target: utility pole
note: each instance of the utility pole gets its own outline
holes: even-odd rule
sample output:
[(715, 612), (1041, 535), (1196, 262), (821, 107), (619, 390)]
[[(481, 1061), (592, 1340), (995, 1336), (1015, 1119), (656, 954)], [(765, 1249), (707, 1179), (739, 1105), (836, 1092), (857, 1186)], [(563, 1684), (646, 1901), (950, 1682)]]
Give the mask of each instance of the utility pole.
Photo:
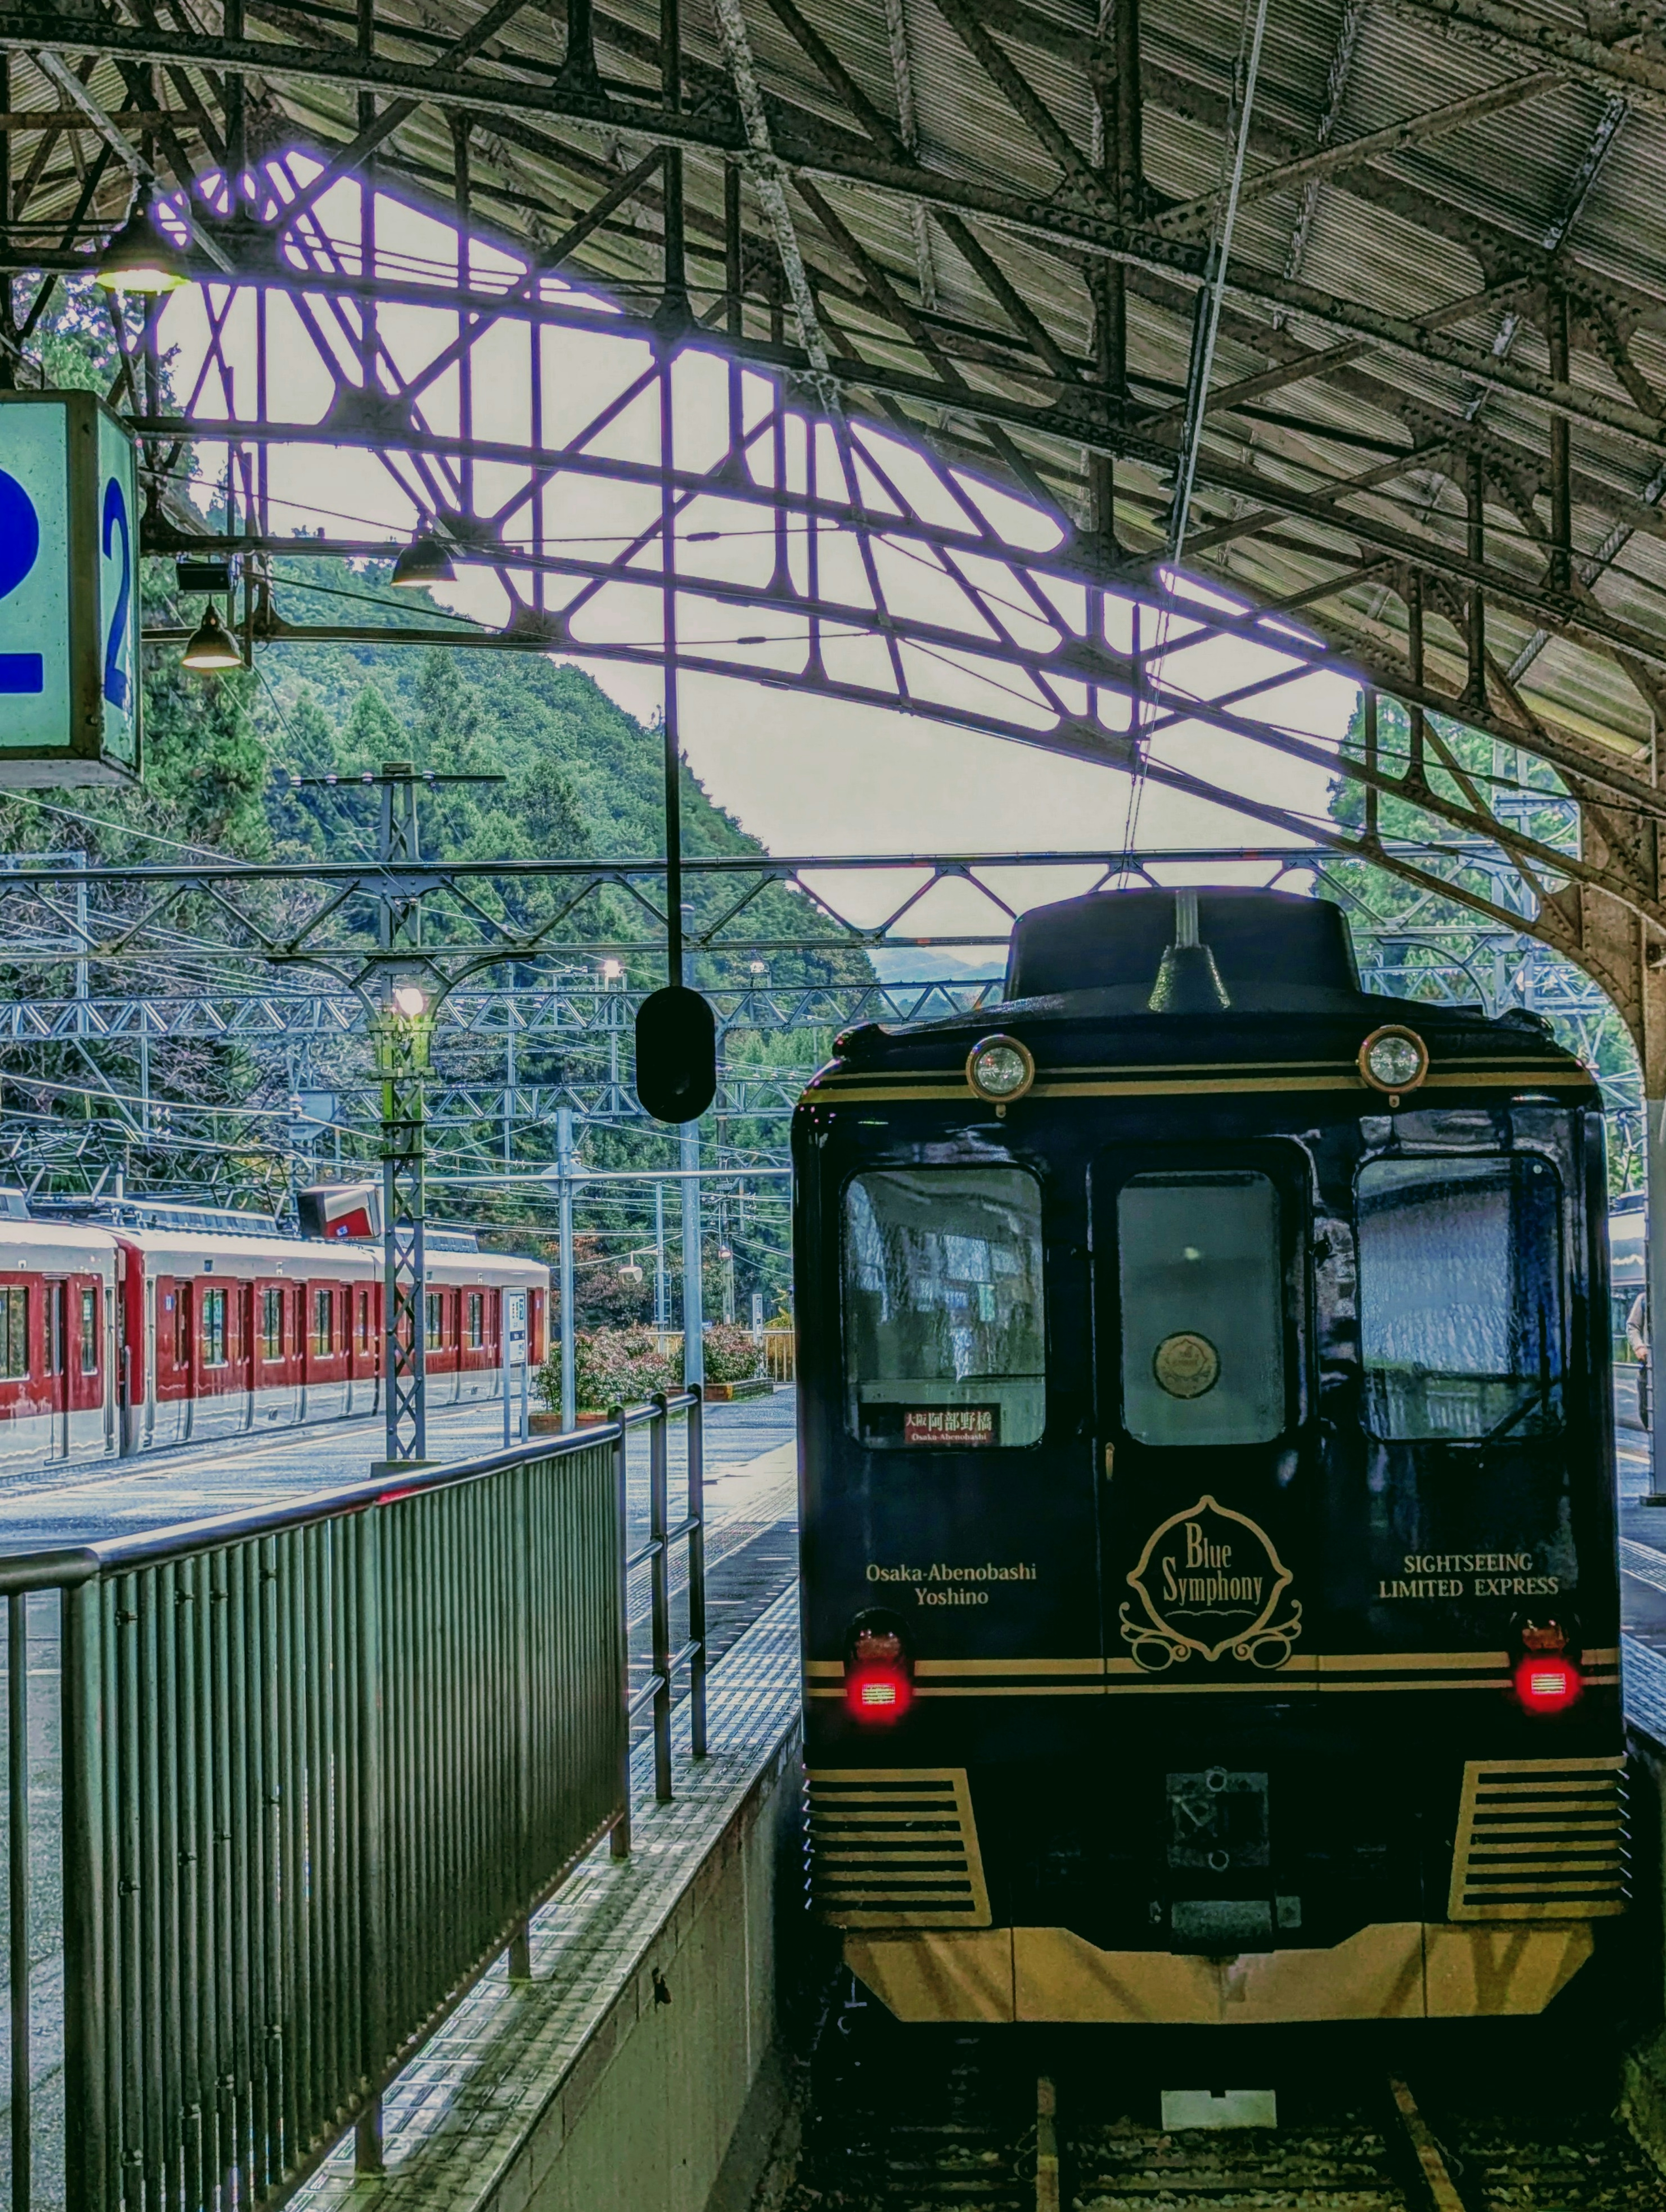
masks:
[(572, 1109), (563, 1106), (556, 1110), (556, 1155), (559, 1212), (559, 1257), (561, 1418), (563, 1432), (576, 1426), (575, 1340), (573, 1195), (574, 1192), (573, 1122)]
[(683, 1125), (680, 1133), (680, 1161), (682, 1178), (684, 1386), (687, 1388), (704, 1382), (702, 1256), (701, 1184), (699, 1176), (700, 1140), (697, 1121)]
[(663, 1333), (670, 1327), (669, 1289), (666, 1268), (665, 1214), (665, 1187), (662, 1180), (656, 1179), (654, 1187), (655, 1224), (655, 1267), (654, 1311), (655, 1330)]
[[(381, 1011), (373, 1025), (381, 1087), (381, 1153), (383, 1174), (383, 1310), (386, 1462), (389, 1467), (424, 1463), (427, 1457), (425, 1346), (425, 1079), (434, 1020), (414, 962), (403, 974), (393, 956), (407, 946), (414, 955), (421, 943), (418, 900), (383, 891), (378, 933), (386, 990)], [(384, 763), (380, 778), (379, 859), (416, 861), (420, 856), (416, 776), (410, 763)]]

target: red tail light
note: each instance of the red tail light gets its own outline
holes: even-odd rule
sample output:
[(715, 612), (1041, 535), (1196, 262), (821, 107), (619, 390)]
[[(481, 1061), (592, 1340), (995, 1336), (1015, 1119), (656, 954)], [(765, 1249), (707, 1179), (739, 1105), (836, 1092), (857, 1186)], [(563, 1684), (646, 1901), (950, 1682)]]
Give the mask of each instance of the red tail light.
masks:
[(1563, 1656), (1529, 1654), (1517, 1667), (1513, 1679), (1517, 1697), (1529, 1713), (1551, 1714), (1565, 1711), (1574, 1704), (1581, 1694), (1583, 1685), (1578, 1667)]
[(897, 1666), (871, 1664), (857, 1667), (847, 1675), (845, 1692), (847, 1708), (854, 1718), (869, 1725), (890, 1725), (903, 1717), (912, 1701), (912, 1686), (905, 1669)]

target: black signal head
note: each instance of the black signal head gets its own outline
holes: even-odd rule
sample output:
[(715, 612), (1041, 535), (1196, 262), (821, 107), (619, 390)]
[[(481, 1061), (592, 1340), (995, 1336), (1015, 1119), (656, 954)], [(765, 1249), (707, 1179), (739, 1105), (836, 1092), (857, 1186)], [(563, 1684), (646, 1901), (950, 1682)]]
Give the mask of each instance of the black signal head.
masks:
[(635, 1023), (635, 1085), (640, 1103), (652, 1117), (678, 1125), (696, 1120), (714, 1102), (716, 1082), (716, 1043), (714, 1018), (710, 1006), (698, 992), (681, 985), (669, 985), (652, 994), (640, 1006)]

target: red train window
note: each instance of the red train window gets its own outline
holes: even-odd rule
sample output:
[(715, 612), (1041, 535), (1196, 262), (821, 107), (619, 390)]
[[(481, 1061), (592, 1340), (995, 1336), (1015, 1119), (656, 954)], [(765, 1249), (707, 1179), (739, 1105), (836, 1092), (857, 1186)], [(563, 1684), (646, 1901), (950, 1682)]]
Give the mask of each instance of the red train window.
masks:
[(272, 1285), (263, 1290), (261, 1329), (263, 1358), (269, 1361), (278, 1361), (283, 1356), (283, 1290)]
[(28, 1293), (24, 1286), (9, 1286), (0, 1290), (0, 1377), (10, 1379), (27, 1376), (29, 1370), (28, 1330)]
[(96, 1373), (100, 1364), (98, 1331), (98, 1298), (96, 1289), (83, 1288), (80, 1294), (80, 1351), (81, 1370), (83, 1375)]
[(318, 1356), (329, 1356), (332, 1347), (333, 1293), (328, 1287), (314, 1289), (313, 1350)]

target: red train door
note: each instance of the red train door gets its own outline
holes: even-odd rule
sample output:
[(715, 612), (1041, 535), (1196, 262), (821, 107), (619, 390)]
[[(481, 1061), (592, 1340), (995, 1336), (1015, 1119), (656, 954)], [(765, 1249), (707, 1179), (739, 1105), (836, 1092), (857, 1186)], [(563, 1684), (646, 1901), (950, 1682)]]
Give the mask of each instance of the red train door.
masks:
[(70, 1384), (68, 1307), (69, 1286), (64, 1278), (47, 1278), (44, 1285), (46, 1323), (42, 1346), (47, 1399), (51, 1415), (49, 1457), (68, 1457), (69, 1447)]

